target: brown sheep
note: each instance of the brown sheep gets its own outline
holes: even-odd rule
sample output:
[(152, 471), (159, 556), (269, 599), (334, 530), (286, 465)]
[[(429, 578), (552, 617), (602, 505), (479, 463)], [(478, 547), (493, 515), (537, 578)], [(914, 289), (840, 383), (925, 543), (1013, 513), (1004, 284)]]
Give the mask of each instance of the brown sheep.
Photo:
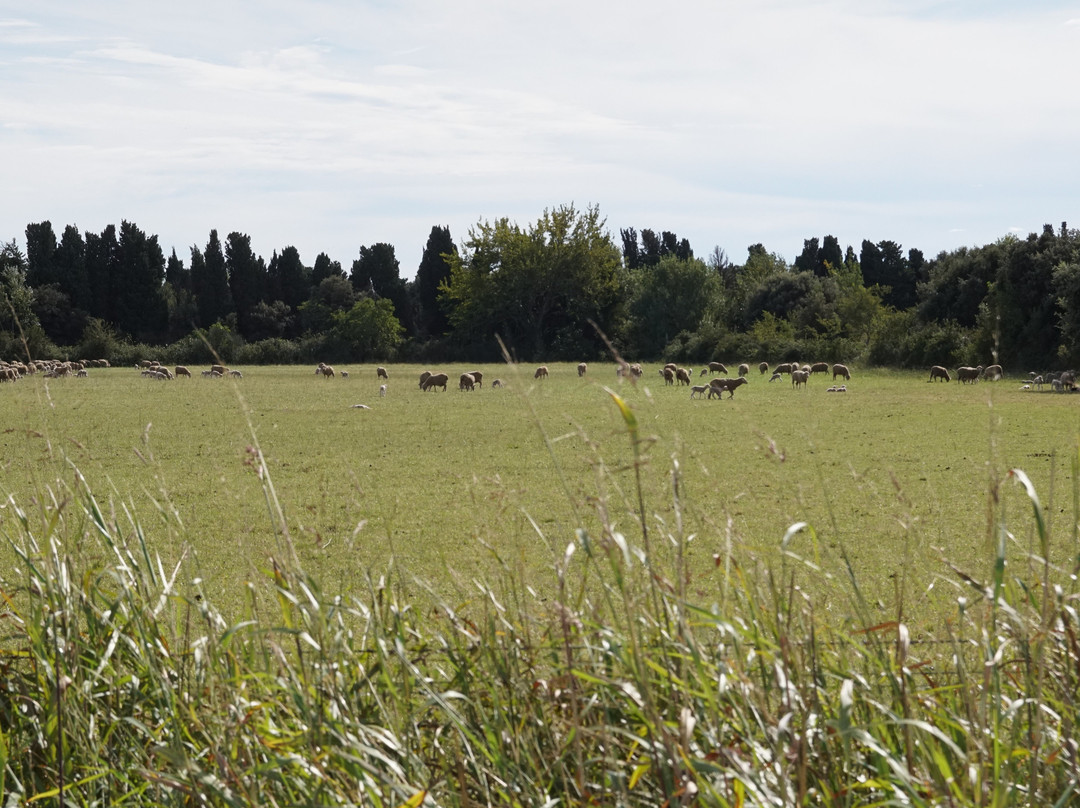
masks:
[(710, 383), (710, 388), (709, 397), (711, 398), (714, 392), (721, 398), (724, 391), (729, 392), (729, 398), (733, 398), (735, 390), (740, 386), (748, 384), (747, 377), (713, 379)]
[(419, 386), (421, 389), (425, 389), (424, 387), (426, 380), (432, 375), (430, 370), (425, 370), (420, 374), (419, 381)]
[(798, 369), (791, 363), (782, 363), (777, 365), (774, 371), (775, 374), (790, 374), (793, 370)]
[(837, 376), (842, 376), (846, 381), (850, 381), (850, 371), (845, 365), (837, 363), (832, 366), (833, 378), (834, 382)]
[(997, 364), (986, 367), (981, 376), (989, 381), (993, 381), (1000, 380), (1003, 376), (1003, 370), (1001, 365)]
[(188, 368), (184, 366), (175, 366), (175, 376), (178, 377), (183, 376), (191, 378), (191, 374)]
[(942, 366), (933, 366), (930, 370), (930, 374), (929, 381), (933, 382), (937, 379), (940, 379), (946, 382), (951, 382), (951, 377), (948, 370)]
[(690, 386), (691, 383), (692, 369), (682, 368), (676, 370), (676, 381), (679, 385), (683, 384)]
[(459, 391), (473, 391), (475, 387), (475, 379), (470, 373), (462, 373), (459, 378)]
[(549, 373), (547, 366), (538, 366), (534, 374), (534, 379), (543, 379), (548, 377)]
[(673, 385), (675, 380), (675, 371), (669, 367), (665, 367), (659, 370), (659, 374), (664, 378), (666, 385)]
[(388, 376), (387, 372), (385, 368), (381, 366), (376, 368), (377, 378), (386, 379), (388, 380)]
[(579, 377), (584, 377), (587, 372), (587, 363), (582, 362), (577, 365), (577, 372)]
[(827, 374), (830, 369), (828, 363), (824, 362), (819, 362), (813, 364), (810, 368), (810, 374), (820, 373)]
[(738, 377), (744, 377), (748, 375), (750, 370), (748, 363), (741, 363), (738, 368)]
[[(322, 374), (325, 380), (334, 377), (335, 377), (335, 369), (331, 366), (327, 365), (322, 368)], [(230, 371), (226, 371), (226, 373), (231, 373)]]
[(766, 374), (769, 370), (769, 366), (768, 362), (763, 361), (758, 365), (759, 373), (762, 375)]
[(468, 372), (473, 378), (476, 385), (482, 388), (483, 384), (483, 372), (476, 370)]
[(722, 362), (714, 361), (708, 364), (708, 368), (710, 372), (727, 374), (728, 370)]
[(219, 364), (215, 364), (211, 366), (211, 372), (216, 372), (224, 376), (228, 371), (227, 367)]
[(964, 366), (957, 369), (957, 375), (958, 383), (977, 383), (983, 369), (979, 367)]
[(422, 391), (432, 390), (440, 386), (445, 393), (448, 381), (448, 375), (445, 373), (439, 373), (437, 374), (429, 374), (423, 383)]

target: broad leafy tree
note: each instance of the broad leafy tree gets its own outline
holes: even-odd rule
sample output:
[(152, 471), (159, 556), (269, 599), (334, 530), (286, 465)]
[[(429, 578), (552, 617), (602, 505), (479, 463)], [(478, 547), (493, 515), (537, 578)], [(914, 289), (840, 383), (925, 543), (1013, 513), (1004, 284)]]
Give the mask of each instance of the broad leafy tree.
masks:
[(630, 273), (630, 295), (627, 330), (629, 341), (628, 349), (635, 357), (655, 359), (663, 357), (666, 346), (682, 332), (694, 332), (708, 324), (719, 310), (721, 305), (723, 286), (720, 275), (699, 259), (683, 260), (672, 254), (664, 257), (654, 266), (644, 266)]
[(588, 321), (611, 333), (622, 294), (620, 252), (605, 228), (605, 221), (595, 206), (579, 212), (572, 204), (546, 211), (534, 225), (524, 229), (504, 218), (492, 223), (482, 222), (472, 228), (460, 254), (453, 259), (450, 279), (444, 295), (450, 307), (449, 317), (459, 341), (472, 348), (474, 354), (496, 355), (494, 336), (500, 335), (514, 354), (523, 359), (588, 357), (601, 354), (603, 344)]
[(391, 301), (399, 320), (412, 332), (411, 308), (406, 284), (400, 276), (400, 267), (393, 245), (386, 243), (378, 243), (368, 247), (361, 247), (359, 257), (353, 262), (349, 278), (357, 293), (378, 299), (385, 298)]
[(389, 359), (401, 341), (404, 330), (395, 314), (392, 302), (387, 298), (375, 299), (364, 295), (347, 311), (336, 312), (333, 316), (333, 336), (339, 350), (343, 351), (345, 356), (354, 361), (364, 361)]

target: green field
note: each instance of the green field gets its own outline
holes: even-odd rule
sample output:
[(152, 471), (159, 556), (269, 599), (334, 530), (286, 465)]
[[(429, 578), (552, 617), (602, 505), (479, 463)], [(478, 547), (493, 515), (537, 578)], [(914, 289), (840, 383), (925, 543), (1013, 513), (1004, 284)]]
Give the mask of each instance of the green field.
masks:
[[(533, 381), (532, 366), (483, 366), (485, 386), (469, 394), (455, 389), (462, 366), (438, 367), (452, 377), (447, 392), (420, 392), (417, 366), (390, 365), (387, 397), (380, 399), (374, 366), (347, 367), (349, 378), (322, 379), (309, 367), (250, 367), (241, 380), (193, 378), (162, 382), (142, 378), (134, 368), (92, 369), (86, 379), (32, 377), (0, 387), (2, 490), (24, 508), (44, 494), (63, 501), (79, 471), (100, 502), (131, 511), (166, 564), (177, 560), (185, 543), (194, 551), (182, 578), (200, 578), (227, 611), (243, 597), (240, 582), (256, 579), (281, 547), (251, 451), (260, 447), (301, 564), (329, 591), (350, 592), (368, 571), (378, 575), (390, 565), (461, 601), (475, 596), (474, 580), (486, 580), (507, 564), (541, 593), (553, 585), (552, 569), (580, 525), (598, 533), (604, 514), (633, 544), (642, 541), (631, 442), (608, 387), (624, 398), (638, 420), (642, 437), (644, 510), (654, 547), (666, 553), (680, 534), (693, 537), (688, 552), (696, 599), (708, 603), (713, 596), (715, 557), (730, 555), (755, 572), (777, 563), (780, 542), (790, 524), (805, 520), (817, 533), (795, 537), (794, 552), (819, 563), (824, 574), (805, 576), (821, 613), (844, 612), (848, 585), (832, 587), (827, 575), (843, 573), (845, 552), (866, 597), (892, 617), (903, 585), (905, 616), (916, 626), (935, 623), (957, 596), (945, 560), (982, 580), (992, 564), (991, 490), (1001, 496), (1013, 535), (1009, 564), (1025, 564), (1034, 547), (1030, 502), (1005, 475), (1013, 466), (1027, 471), (1051, 514), (1052, 559), (1064, 565), (1076, 556), (1073, 468), (1080, 425), (1080, 397), (1021, 390), (1020, 379), (972, 385), (928, 383), (923, 373), (855, 370), (846, 393), (826, 393), (831, 381), (817, 375), (804, 391), (754, 373), (732, 400), (691, 400), (687, 387), (666, 387), (653, 364), (637, 384), (619, 381), (611, 363), (578, 378), (573, 365), (552, 365), (548, 380)], [(680, 497), (676, 503), (671, 479), (677, 462)]]

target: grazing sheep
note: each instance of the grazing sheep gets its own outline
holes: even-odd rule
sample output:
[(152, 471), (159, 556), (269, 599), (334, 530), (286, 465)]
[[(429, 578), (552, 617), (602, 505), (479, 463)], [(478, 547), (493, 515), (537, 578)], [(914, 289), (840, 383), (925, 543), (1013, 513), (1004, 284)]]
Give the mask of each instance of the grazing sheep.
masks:
[(711, 398), (714, 390), (718, 396), (722, 398), (722, 392), (729, 392), (729, 398), (733, 398), (735, 390), (742, 385), (748, 384), (748, 380), (744, 377), (732, 378), (713, 379), (710, 383), (710, 391), (709, 396)]
[(483, 384), (483, 372), (476, 370), (472, 371), (469, 371), (469, 375), (473, 376), (476, 385), (482, 388)]
[(845, 365), (837, 363), (832, 366), (833, 378), (834, 382), (837, 376), (842, 376), (846, 381), (850, 381), (850, 371)]
[(439, 373), (437, 374), (429, 374), (425, 380), (422, 387), (423, 391), (432, 390), (440, 386), (445, 393), (448, 381), (448, 375), (445, 373)]
[(349, 377), (349, 372), (345, 370), (341, 371), (340, 375), (342, 379), (345, 379)]
[(738, 368), (738, 376), (743, 377), (748, 375), (750, 369), (748, 363), (741, 363)]
[(388, 380), (388, 376), (387, 372), (384, 367), (380, 366), (376, 368), (377, 378), (385, 379)]
[(791, 373), (791, 379), (793, 388), (805, 387), (810, 374), (809, 370), (801, 370), (796, 370)]
[(86, 368), (80, 368), (75, 374), (77, 378), (86, 378), (88, 375)]
[(502, 387), (502, 384), (501, 379), (496, 378), (492, 383), (491, 387), (494, 389)]
[(963, 366), (957, 369), (957, 375), (958, 383), (968, 384), (969, 383), (977, 383), (981, 372), (981, 368), (967, 366)]
[(715, 361), (709, 363), (708, 368), (710, 372), (727, 374), (728, 372), (727, 367), (721, 362)]
[(223, 376), (228, 373), (228, 369), (225, 365), (215, 364), (211, 366), (211, 371), (216, 372)]
[(175, 376), (178, 377), (183, 376), (191, 378), (191, 374), (188, 368), (184, 366), (175, 366)]
[(387, 390), (387, 386), (386, 384), (382, 384), (379, 388), (379, 396), (381, 397), (385, 397)]
[(1065, 389), (1063, 382), (1059, 379), (1052, 379), (1051, 384), (1052, 390), (1055, 392), (1064, 393)]
[(692, 369), (682, 368), (677, 369), (675, 374), (677, 384), (684, 384), (690, 387), (692, 374)]
[(790, 374), (793, 370), (798, 369), (791, 363), (780, 363), (774, 370), (774, 374)]
[(669, 367), (665, 367), (659, 370), (660, 375), (664, 378), (666, 385), (673, 385), (675, 380), (675, 371)]
[(352, 407), (350, 408), (355, 408), (364, 410), (368, 410), (372, 409), (367, 405), (363, 404), (355, 404), (350, 406)]
[(1002, 379), (1003, 375), (1002, 365), (996, 364), (986, 367), (982, 374), (983, 378), (989, 381), (994, 381)]
[(425, 370), (420, 374), (419, 381), (419, 387), (424, 390), (424, 385), (427, 380), (432, 374), (430, 370)]
[(829, 371), (829, 367), (828, 363), (824, 362), (818, 362), (811, 365), (809, 371), (811, 375), (816, 373), (820, 373), (827, 374)]
[(1059, 378), (1063, 385), (1071, 387), (1076, 384), (1075, 371), (1069, 370), (1062, 373)]
[[(238, 370), (229, 370), (228, 375), (233, 378), (240, 379), (244, 378), (242, 372)], [(332, 374), (332, 368), (331, 370), (331, 376)]]
[(933, 366), (930, 370), (930, 374), (929, 381), (932, 382), (937, 379), (941, 379), (946, 382), (951, 382), (951, 377), (948, 370), (941, 366)]
[(582, 362), (577, 365), (577, 372), (579, 377), (584, 377), (587, 372), (587, 363)]
[(763, 361), (758, 365), (759, 373), (762, 375), (766, 374), (769, 370), (769, 366), (768, 362)]
[(549, 373), (547, 366), (539, 366), (536, 370), (534, 374), (534, 379), (543, 379), (548, 377)]
[(473, 391), (475, 387), (475, 379), (470, 373), (462, 373), (459, 378), (459, 391)]
[(691, 399), (698, 397), (704, 397), (710, 388), (708, 385), (702, 385), (698, 386), (692, 386), (691, 391)]

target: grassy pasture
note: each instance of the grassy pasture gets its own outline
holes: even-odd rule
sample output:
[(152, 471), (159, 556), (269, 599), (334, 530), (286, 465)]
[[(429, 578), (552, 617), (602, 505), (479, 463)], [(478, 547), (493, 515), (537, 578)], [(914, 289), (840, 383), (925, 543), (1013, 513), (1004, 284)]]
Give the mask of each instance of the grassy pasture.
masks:
[[(132, 369), (91, 370), (88, 379), (27, 379), (0, 387), (0, 487), (25, 507), (48, 490), (61, 500), (79, 470), (98, 499), (139, 515), (151, 545), (169, 563), (187, 542), (195, 558), (185, 575), (202, 578), (221, 606), (239, 605), (244, 588), (280, 549), (251, 451), (261, 448), (301, 562), (326, 591), (350, 591), (367, 571), (394, 565), (462, 601), (476, 596), (474, 585), (508, 565), (539, 591), (552, 587), (551, 569), (580, 525), (598, 531), (603, 509), (626, 536), (641, 539), (633, 458), (625, 423), (604, 387), (616, 390), (635, 412), (643, 437), (642, 487), (647, 524), (656, 548), (673, 546), (664, 536), (690, 535), (691, 590), (704, 603), (713, 597), (715, 558), (728, 552), (755, 575), (778, 562), (779, 544), (789, 524), (804, 520), (816, 531), (796, 537), (791, 547), (824, 570), (799, 582), (812, 592), (819, 614), (847, 614), (846, 587), (829, 583), (848, 559), (868, 601), (891, 618), (903, 591), (904, 613), (917, 632), (938, 622), (958, 594), (943, 578), (946, 560), (982, 580), (993, 561), (988, 491), (995, 490), (1016, 524), (1008, 561), (1022, 565), (1033, 548), (1029, 501), (1004, 475), (1015, 466), (1029, 474), (1051, 515), (1052, 559), (1067, 567), (1076, 556), (1073, 464), (1080, 425), (1080, 397), (1021, 391), (1019, 379), (973, 385), (927, 383), (925, 373), (856, 370), (845, 394), (825, 393), (832, 381), (815, 376), (805, 391), (754, 373), (732, 400), (691, 400), (687, 388), (665, 386), (654, 364), (637, 384), (618, 381), (612, 364), (594, 365), (582, 380), (570, 365), (552, 365), (549, 379), (534, 382), (530, 367), (484, 366), (485, 386), (469, 394), (456, 390), (457, 375), (476, 366), (442, 366), (452, 379), (447, 392), (420, 392), (417, 365), (389, 366), (388, 395), (379, 399), (375, 367), (349, 367), (350, 378), (321, 379), (308, 367), (245, 367), (243, 380), (180, 379), (165, 383), (142, 378)], [(671, 482), (678, 463), (678, 502)]]

